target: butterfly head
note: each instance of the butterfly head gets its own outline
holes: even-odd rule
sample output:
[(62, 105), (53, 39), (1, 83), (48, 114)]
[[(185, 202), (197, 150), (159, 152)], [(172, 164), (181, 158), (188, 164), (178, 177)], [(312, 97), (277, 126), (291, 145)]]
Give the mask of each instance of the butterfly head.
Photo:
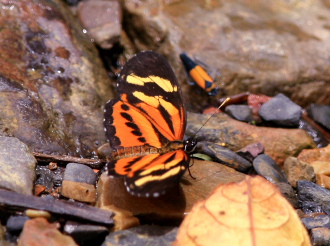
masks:
[(189, 153), (193, 152), (195, 150), (197, 143), (198, 142), (196, 138), (190, 138), (184, 141), (184, 150)]

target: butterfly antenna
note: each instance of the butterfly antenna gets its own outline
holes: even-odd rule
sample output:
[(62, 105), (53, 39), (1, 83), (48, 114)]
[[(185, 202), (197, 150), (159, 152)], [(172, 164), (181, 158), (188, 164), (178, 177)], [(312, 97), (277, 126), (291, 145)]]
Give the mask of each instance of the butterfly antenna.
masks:
[(226, 98), (216, 110), (203, 124), (197, 131), (193, 137), (193, 139), (195, 139), (200, 130), (204, 127), (213, 116), (217, 113), (218, 113), (219, 109), (227, 103), (230, 99), (230, 97), (229, 97), (227, 98)]

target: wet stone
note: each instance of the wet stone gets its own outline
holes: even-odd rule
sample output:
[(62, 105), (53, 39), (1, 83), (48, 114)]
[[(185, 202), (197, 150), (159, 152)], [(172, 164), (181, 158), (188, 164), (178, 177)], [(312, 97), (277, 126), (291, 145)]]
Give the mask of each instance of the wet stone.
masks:
[(311, 233), (311, 238), (313, 246), (329, 246), (330, 244), (330, 229), (326, 228), (315, 228), (311, 230), (310, 235)]
[(325, 212), (326, 214), (330, 214), (330, 191), (312, 182), (308, 181), (298, 181), (297, 184), (297, 189), (299, 205), (303, 212), (307, 214), (312, 213), (320, 213)]
[(42, 185), (46, 187), (47, 189), (51, 189), (55, 188), (60, 187), (62, 183), (63, 177), (65, 170), (66, 169), (62, 167), (58, 167), (58, 168), (54, 170), (50, 170), (49, 167), (50, 166), (42, 166), (38, 165), (36, 169), (37, 180), (36, 180), (35, 184), (38, 185)]
[(320, 124), (324, 127), (330, 130), (330, 106), (317, 104), (311, 104), (310, 107), (309, 106), (307, 110), (309, 117), (310, 117), (316, 122)]
[(67, 164), (64, 174), (64, 180), (78, 182), (82, 182), (94, 185), (96, 182), (97, 176), (91, 168), (85, 165), (74, 163), (71, 163)]
[(115, 232), (110, 234), (106, 239), (102, 246), (113, 245), (132, 245), (132, 242), (134, 242), (134, 246), (143, 246), (147, 245), (160, 246), (171, 246), (173, 243), (176, 237), (178, 229), (171, 227), (143, 225), (143, 226), (133, 228), (126, 230)]
[(264, 147), (262, 143), (259, 142), (257, 143), (250, 144), (243, 148), (237, 151), (236, 153), (242, 157), (246, 159), (252, 163), (255, 158), (259, 155), (264, 153)]
[(287, 97), (281, 93), (274, 97), (270, 100), (263, 104), (259, 111), (259, 114), (264, 121), (273, 123), (278, 126), (289, 127), (299, 127), (299, 122), (301, 118), (302, 112), (302, 108), (298, 105), (293, 102)]
[(272, 158), (265, 154), (261, 154), (255, 158), (253, 162), (253, 166), (256, 172), (260, 175), (264, 177), (269, 181), (275, 184), (277, 183), (281, 183), (282, 182), (287, 183), (287, 180), (285, 176), (278, 165), (275, 162)]
[(225, 108), (225, 112), (235, 119), (241, 121), (245, 122), (249, 122), (253, 121), (252, 109), (249, 106), (245, 105), (229, 105)]
[(68, 235), (69, 235), (80, 245), (101, 245), (105, 238), (109, 233), (109, 231), (106, 226), (95, 225), (91, 225), (79, 224), (75, 222), (69, 221), (65, 224), (64, 228), (64, 232)]
[(220, 146), (217, 144), (209, 142), (198, 142), (195, 151), (199, 153), (202, 153), (212, 158), (213, 161), (218, 162), (229, 167), (233, 168), (238, 171), (245, 172), (252, 167), (251, 163), (237, 154), (233, 151), (227, 148)]
[(26, 216), (10, 216), (8, 220), (7, 219), (6, 227), (8, 232), (13, 233), (17, 233), (23, 230), (23, 229), (25, 222), (29, 220), (30, 218)]
[(283, 168), (287, 178), (289, 182), (293, 187), (297, 187), (297, 181), (301, 180), (305, 180), (313, 182), (315, 181), (315, 176), (314, 169), (311, 165), (306, 162), (301, 161), (298, 159), (294, 157), (289, 157), (285, 160)]
[(2, 187), (23, 194), (32, 195), (32, 192), (35, 179), (35, 172), (36, 160), (32, 154), (27, 146), (22, 142), (16, 138), (12, 137), (0, 137), (0, 187)]
[(309, 230), (314, 229), (312, 228), (323, 227), (330, 228), (330, 216), (326, 215), (318, 215), (314, 217), (306, 217), (301, 219), (306, 228)]

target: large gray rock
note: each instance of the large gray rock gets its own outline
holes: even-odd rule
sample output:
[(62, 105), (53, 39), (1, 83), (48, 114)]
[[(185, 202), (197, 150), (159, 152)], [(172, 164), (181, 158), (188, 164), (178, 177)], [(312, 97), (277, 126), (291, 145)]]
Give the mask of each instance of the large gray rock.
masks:
[(0, 187), (28, 195), (33, 195), (33, 190), (35, 178), (35, 174), (36, 160), (32, 154), (27, 146), (16, 138), (12, 137), (0, 137)]
[(216, 83), (227, 96), (247, 91), (266, 94), (272, 96), (280, 92), (286, 94), (295, 102), (300, 105), (305, 106), (312, 102), (330, 105), (330, 86), (327, 86), (330, 80), (329, 57), (330, 49), (328, 16), (330, 16), (330, 6), (329, 1), (306, 1), (302, 3), (278, 0), (272, 1), (259, 0), (255, 1), (215, 1), (166, 1), (160, 5), (158, 1), (140, 1), (138, 5), (135, 0), (124, 0), (125, 31), (132, 42), (127, 44), (138, 50), (147, 49), (153, 49), (165, 54), (176, 69), (179, 78), (185, 85), (185, 95), (195, 107), (200, 107), (205, 102), (206, 94), (199, 94), (195, 92), (196, 88), (187, 85), (183, 68), (179, 59), (179, 53), (185, 51), (190, 55), (195, 55), (212, 68), (221, 70), (221, 77), (217, 78)]

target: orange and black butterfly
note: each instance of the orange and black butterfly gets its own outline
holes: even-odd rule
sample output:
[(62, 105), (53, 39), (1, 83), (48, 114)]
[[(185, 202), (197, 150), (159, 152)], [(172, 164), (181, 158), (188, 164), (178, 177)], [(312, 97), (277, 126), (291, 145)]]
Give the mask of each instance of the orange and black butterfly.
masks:
[(113, 150), (111, 158), (107, 165), (109, 175), (123, 177), (128, 192), (134, 195), (147, 197), (151, 196), (156, 197), (163, 194), (171, 188), (179, 184), (180, 179), (189, 165), (189, 154), (197, 143), (193, 140), (183, 141), (186, 124), (186, 115), (180, 87), (172, 68), (164, 57), (153, 51), (146, 51), (138, 54), (129, 60), (122, 69), (117, 86), (119, 98), (111, 100), (106, 104), (104, 124), (107, 137)]
[(203, 68), (194, 61), (184, 52), (180, 54), (180, 57), (185, 68), (190, 77), (193, 81), (210, 95), (215, 96), (218, 92), (218, 88), (214, 82), (214, 81)]

